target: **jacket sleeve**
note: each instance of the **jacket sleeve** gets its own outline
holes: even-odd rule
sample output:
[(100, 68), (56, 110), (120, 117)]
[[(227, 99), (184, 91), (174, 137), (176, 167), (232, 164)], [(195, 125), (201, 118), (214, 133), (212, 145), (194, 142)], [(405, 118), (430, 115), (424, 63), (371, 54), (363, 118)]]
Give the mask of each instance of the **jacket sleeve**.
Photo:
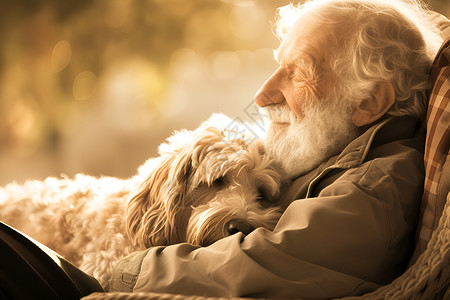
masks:
[(187, 244), (150, 248), (144, 257), (134, 291), (192, 295), (234, 297), (239, 296), (254, 297), (299, 298), (328, 298), (360, 294), (373, 290), (393, 279), (401, 270), (413, 231), (415, 214), (421, 192), (423, 168), (420, 154), (410, 152), (401, 154), (395, 153), (384, 159), (374, 159), (355, 169), (348, 170), (336, 181), (322, 190), (315, 197), (293, 201), (287, 208), (273, 232), (259, 228), (248, 235), (236, 234), (218, 241), (207, 247), (198, 247)]

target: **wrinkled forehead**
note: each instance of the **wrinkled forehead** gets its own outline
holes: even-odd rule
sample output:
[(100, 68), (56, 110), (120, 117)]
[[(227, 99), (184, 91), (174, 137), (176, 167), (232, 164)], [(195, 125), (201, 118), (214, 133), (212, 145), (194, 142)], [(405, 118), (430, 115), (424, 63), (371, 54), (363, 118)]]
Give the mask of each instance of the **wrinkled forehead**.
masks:
[(333, 52), (352, 38), (356, 32), (356, 29), (352, 27), (352, 9), (339, 9), (332, 5), (325, 5), (322, 3), (313, 3), (313, 6), (309, 1), (306, 4), (302, 5), (302, 9), (292, 13), (292, 16), (286, 18), (291, 19), (286, 24), (290, 24), (284, 28), (284, 33), (280, 38), (281, 42), (278, 49), (274, 51), (275, 59), (282, 64), (287, 57), (292, 61), (301, 58), (308, 63), (316, 63), (320, 61), (328, 60)]
[(316, 14), (302, 14), (296, 21), (290, 30), (285, 36), (277, 50), (274, 52), (275, 58), (280, 64), (288, 64), (300, 61), (301, 63), (314, 64), (329, 58), (331, 50), (334, 49), (342, 33), (339, 34), (340, 30), (334, 26), (318, 17)]

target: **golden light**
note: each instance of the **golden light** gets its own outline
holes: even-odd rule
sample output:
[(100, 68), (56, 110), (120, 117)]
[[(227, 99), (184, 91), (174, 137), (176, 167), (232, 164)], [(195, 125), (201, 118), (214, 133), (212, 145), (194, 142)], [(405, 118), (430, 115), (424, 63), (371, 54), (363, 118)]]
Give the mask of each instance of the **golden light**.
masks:
[(209, 49), (215, 45), (222, 37), (228, 35), (228, 31), (226, 29), (218, 20), (222, 20), (226, 17), (223, 11), (216, 10), (209, 8), (204, 8), (192, 12), (189, 19), (186, 23), (184, 31), (184, 44), (188, 47), (197, 50), (202, 50)]
[(262, 30), (263, 26), (261, 26), (265, 21), (264, 13), (262, 11), (254, 2), (250, 2), (245, 5), (238, 5), (234, 7), (229, 16), (228, 21), (228, 25), (232, 34), (238, 38), (243, 39), (253, 39), (257, 38), (262, 34)]
[(161, 75), (157, 66), (150, 61), (141, 57), (136, 57), (115, 64), (105, 71), (99, 86), (99, 91), (98, 95), (104, 103), (104, 112), (114, 119), (114, 123), (118, 130), (125, 132), (132, 131), (138, 128), (144, 128), (148, 126), (156, 112), (157, 107), (163, 96), (165, 89), (164, 79)]
[(169, 66), (172, 74), (176, 75), (178, 78), (180, 77), (188, 79), (197, 76), (201, 70), (203, 61), (201, 57), (193, 50), (188, 48), (181, 48), (172, 53), (170, 58), (170, 62)]
[(62, 40), (58, 42), (57, 42), (53, 48), (51, 55), (51, 65), (54, 72), (59, 72), (65, 69), (70, 62), (71, 60), (72, 54), (72, 50), (70, 42), (67, 40)]
[(32, 104), (35, 102), (29, 101), (25, 101), (21, 99), (17, 99), (9, 114), (8, 119), (11, 125), (11, 129), (15, 135), (21, 138), (26, 137), (32, 131), (36, 121), (35, 110)]
[(110, 0), (104, 15), (104, 21), (106, 25), (112, 28), (117, 28), (123, 25), (126, 21), (130, 13), (130, 7), (131, 1), (114, 0)]
[(208, 59), (212, 73), (214, 74), (217, 79), (222, 80), (228, 80), (232, 78), (238, 74), (241, 69), (241, 60), (236, 52), (228, 51), (215, 51)]
[(97, 83), (97, 78), (95, 74), (89, 71), (83, 71), (78, 74), (75, 78), (73, 84), (73, 95), (76, 100), (86, 100), (93, 96), (94, 93), (96, 89)]

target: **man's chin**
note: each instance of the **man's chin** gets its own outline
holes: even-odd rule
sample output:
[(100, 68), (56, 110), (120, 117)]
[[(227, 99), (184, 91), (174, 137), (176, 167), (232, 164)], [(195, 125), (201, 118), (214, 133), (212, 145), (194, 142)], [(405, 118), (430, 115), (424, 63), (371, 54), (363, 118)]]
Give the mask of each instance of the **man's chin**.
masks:
[(301, 136), (296, 136), (296, 139), (293, 139), (292, 132), (289, 131), (290, 125), (289, 123), (279, 123), (273, 122), (270, 126), (266, 138), (265, 144), (267, 153), (271, 156), (275, 163), (278, 167), (280, 172), (284, 173), (285, 177), (290, 179), (297, 177), (306, 173), (313, 169), (317, 164), (322, 162), (325, 158), (312, 149), (307, 146), (313, 146), (307, 144)]
[(301, 127), (287, 123), (277, 124), (279, 123), (272, 123), (266, 136), (265, 145), (267, 153), (272, 157), (275, 163), (286, 176), (291, 179), (306, 174), (341, 151), (346, 145), (349, 142), (358, 135), (349, 128), (344, 127), (333, 135), (318, 130), (314, 133), (303, 130)]

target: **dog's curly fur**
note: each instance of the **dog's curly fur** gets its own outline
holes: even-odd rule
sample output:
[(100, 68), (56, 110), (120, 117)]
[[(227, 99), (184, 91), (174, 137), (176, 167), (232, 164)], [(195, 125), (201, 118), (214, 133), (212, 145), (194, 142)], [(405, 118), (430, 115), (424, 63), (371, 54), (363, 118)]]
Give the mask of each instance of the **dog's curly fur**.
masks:
[(107, 288), (114, 264), (121, 258), (134, 251), (158, 245), (167, 245), (184, 242), (205, 246), (238, 231), (247, 233), (260, 226), (272, 231), (282, 212), (273, 202), (279, 194), (281, 177), (265, 154), (260, 140), (249, 143), (244, 137), (236, 137), (234, 133), (225, 129), (232, 121), (225, 116), (216, 114), (194, 131), (185, 130), (174, 134), (159, 148), (160, 156), (149, 160), (140, 167), (136, 176), (125, 180), (109, 177), (97, 178), (79, 174), (73, 179), (48, 178), (43, 181), (29, 181), (22, 185), (12, 183), (0, 189), (0, 219), (54, 250), (89, 274), (97, 278), (103, 287)]

